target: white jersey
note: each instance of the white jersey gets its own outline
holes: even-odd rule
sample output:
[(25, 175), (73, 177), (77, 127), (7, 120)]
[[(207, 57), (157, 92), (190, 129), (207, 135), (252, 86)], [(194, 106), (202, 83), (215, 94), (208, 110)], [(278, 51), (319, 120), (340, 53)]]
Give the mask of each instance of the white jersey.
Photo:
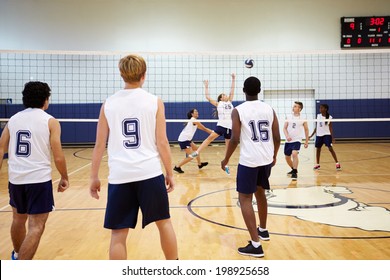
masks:
[(29, 184), (46, 182), (51, 180), (51, 159), (50, 136), (50, 132), (48, 124), (49, 119), (53, 117), (41, 109), (35, 108), (28, 108), (11, 117), (7, 125), (10, 133), (10, 138), (8, 151), (9, 181), (13, 184)]
[(178, 138), (178, 140), (179, 142), (190, 141), (192, 140), (195, 133), (197, 129), (197, 125), (194, 124), (194, 120), (195, 122), (196, 120), (193, 116), (188, 122), (184, 128), (181, 132)]
[(108, 160), (109, 172), (108, 181), (112, 184), (119, 184), (139, 181), (155, 177), (162, 174), (160, 159), (156, 143), (156, 117), (158, 106), (158, 98), (142, 89), (137, 87), (137, 89), (123, 90), (118, 91), (107, 99), (104, 105), (104, 112), (109, 125), (108, 154)]
[(301, 115), (297, 116), (293, 114), (286, 116), (286, 122), (288, 123), (287, 130), (288, 134), (291, 139), (291, 141), (286, 141), (289, 143), (295, 142), (299, 142), (302, 140), (303, 136), (304, 128), (304, 124), (303, 120), (305, 120), (305, 117)]
[(317, 122), (316, 131), (317, 136), (331, 135), (329, 127), (330, 120), (333, 118), (329, 114), (329, 118), (327, 120), (325, 116), (322, 116), (322, 114), (318, 114), (317, 116), (317, 120), (321, 120)]
[(259, 100), (252, 101), (247, 101), (237, 106), (236, 108), (239, 114), (241, 125), (240, 148), (240, 153), (239, 164), (249, 167), (255, 167), (267, 165), (273, 162), (274, 148), (272, 129), (272, 125), (274, 120), (273, 110), (271, 106)]
[(232, 122), (231, 115), (234, 108), (233, 104), (229, 101), (219, 101), (217, 106), (218, 118), (217, 126), (221, 126), (230, 129), (232, 128)]

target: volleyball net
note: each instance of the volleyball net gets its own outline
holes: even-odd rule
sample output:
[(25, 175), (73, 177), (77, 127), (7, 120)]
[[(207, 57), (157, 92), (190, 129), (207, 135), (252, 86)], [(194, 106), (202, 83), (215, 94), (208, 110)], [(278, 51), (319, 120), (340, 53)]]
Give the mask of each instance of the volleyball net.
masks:
[[(262, 89), (259, 98), (270, 104), (275, 110), (279, 118), (281, 130), (286, 115), (291, 113), (294, 100), (304, 103), (302, 114), (308, 121), (311, 132), (314, 127), (319, 104), (326, 103), (335, 123), (334, 128), (336, 139), (390, 139), (390, 49), (378, 49), (376, 50), (353, 50), (283, 53), (137, 53), (145, 58), (147, 65), (147, 77), (143, 88), (159, 97), (165, 102), (169, 141), (176, 141), (186, 119), (187, 112), (195, 107), (199, 112), (199, 120), (210, 128), (214, 128), (216, 120), (213, 116), (213, 106), (205, 99), (203, 80), (209, 80), (209, 90), (212, 98), (216, 99), (220, 93), (229, 93), (231, 84), (231, 72), (236, 74), (235, 96), (233, 104), (237, 105), (246, 100), (242, 89), (244, 80), (250, 76), (257, 76), (262, 81)], [(101, 105), (107, 97), (123, 87), (123, 82), (119, 74), (118, 65), (120, 58), (130, 53), (103, 52), (0, 51), (0, 120), (3, 124), (12, 115), (23, 108), (21, 91), (27, 81), (40, 81), (48, 83), (52, 90), (50, 105), (48, 112), (62, 122), (64, 143), (93, 143), (95, 139), (96, 123)], [(255, 65), (251, 68), (245, 68), (244, 61), (249, 58), (253, 59)], [(199, 135), (193, 140), (204, 139), (206, 135)]]

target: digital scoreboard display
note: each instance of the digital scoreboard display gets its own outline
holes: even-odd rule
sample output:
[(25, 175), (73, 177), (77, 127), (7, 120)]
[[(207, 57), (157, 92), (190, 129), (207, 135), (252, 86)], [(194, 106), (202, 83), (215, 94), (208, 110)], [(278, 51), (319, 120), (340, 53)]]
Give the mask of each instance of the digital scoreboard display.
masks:
[(341, 48), (390, 48), (390, 16), (374, 16), (370, 17), (341, 17)]

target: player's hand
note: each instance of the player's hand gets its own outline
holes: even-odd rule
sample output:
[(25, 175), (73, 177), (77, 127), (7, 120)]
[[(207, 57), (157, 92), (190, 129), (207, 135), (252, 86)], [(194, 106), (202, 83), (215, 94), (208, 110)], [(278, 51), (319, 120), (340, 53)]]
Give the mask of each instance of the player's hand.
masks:
[(96, 198), (94, 199), (99, 199), (99, 195), (98, 192), (100, 192), (101, 183), (99, 179), (97, 178), (95, 179), (91, 179), (90, 184), (90, 193), (91, 197)]
[(235, 73), (232, 73), (231, 75), (232, 79), (235, 79), (236, 76)]
[(173, 191), (175, 188), (175, 183), (174, 179), (172, 175), (167, 175), (165, 176), (165, 180), (167, 191), (168, 193)]
[(273, 158), (272, 166), (275, 166), (277, 160), (275, 156)]
[(69, 188), (69, 183), (67, 179), (61, 178), (58, 185), (57, 191), (59, 192), (63, 192), (67, 189)]
[(228, 164), (228, 160), (224, 159), (221, 161), (221, 168), (224, 172), (225, 170), (225, 169)]

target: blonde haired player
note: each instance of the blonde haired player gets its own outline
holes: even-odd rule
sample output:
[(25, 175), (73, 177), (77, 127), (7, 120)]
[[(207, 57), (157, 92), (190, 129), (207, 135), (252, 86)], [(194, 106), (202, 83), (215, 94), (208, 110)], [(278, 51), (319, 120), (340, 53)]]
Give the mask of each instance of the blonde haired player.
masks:
[(297, 180), (298, 166), (299, 160), (298, 156), (301, 145), (302, 137), (302, 131), (304, 131), (305, 136), (305, 140), (304, 147), (307, 148), (309, 139), (309, 132), (307, 122), (301, 116), (301, 112), (303, 108), (303, 103), (295, 100), (292, 110), (292, 114), (287, 116), (284, 126), (283, 131), (286, 138), (286, 142), (284, 147), (284, 151), (286, 162), (290, 166), (292, 170), (286, 174), (291, 175), (292, 180)]
[[(146, 63), (142, 57), (135, 55), (129, 55), (119, 60), (119, 68), (121, 76), (125, 83), (124, 89), (118, 91), (107, 99), (101, 108), (97, 130), (96, 144), (93, 153), (90, 187), (90, 193), (92, 197), (98, 199), (101, 185), (98, 175), (99, 166), (108, 140), (107, 152), (109, 169), (108, 186), (108, 196), (105, 216), (104, 227), (111, 230), (111, 240), (109, 252), (109, 259), (127, 259), (126, 241), (130, 227), (135, 229), (139, 208), (142, 212), (142, 227), (154, 222), (159, 230), (161, 246), (166, 259), (178, 259), (176, 236), (171, 222), (169, 208), (168, 193), (174, 190), (175, 184), (171, 167), (171, 154), (166, 132), (166, 123), (163, 102), (157, 97), (142, 89), (146, 76)], [(164, 167), (166, 174), (164, 178), (161, 166), (160, 158)]]

